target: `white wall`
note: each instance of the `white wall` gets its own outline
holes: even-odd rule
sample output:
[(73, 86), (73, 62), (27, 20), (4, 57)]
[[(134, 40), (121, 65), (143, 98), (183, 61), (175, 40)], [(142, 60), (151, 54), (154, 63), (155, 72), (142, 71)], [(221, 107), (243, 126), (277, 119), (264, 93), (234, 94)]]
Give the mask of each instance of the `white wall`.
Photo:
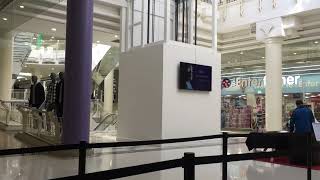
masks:
[[(220, 74), (221, 68), (220, 57), (211, 49), (172, 41), (164, 46), (164, 55), (165, 53), (163, 68), (163, 126), (163, 138), (186, 137), (216, 134), (220, 132), (220, 124), (221, 120), (220, 116), (221, 110), (221, 97)], [(190, 91), (178, 90), (178, 72), (180, 61), (185, 62), (205, 65), (212, 66), (213, 77), (212, 88), (213, 88), (211, 92)]]
[(118, 134), (119, 137), (138, 139), (156, 139), (161, 138), (162, 103), (162, 66), (163, 48), (161, 44), (159, 45), (141, 48), (133, 48), (128, 52), (121, 54), (119, 66), (119, 111)]
[[(219, 22), (218, 31), (222, 33), (231, 31), (240, 26), (244, 26), (249, 25), (253, 23), (277, 17), (281, 17), (295, 14), (320, 8), (320, 0), (276, 0), (276, 6), (277, 7), (273, 8), (272, 0), (263, 0), (261, 6), (262, 8), (260, 13), (259, 10), (259, 0), (244, 0), (243, 7), (243, 16), (240, 16), (240, 5), (239, 1), (234, 3), (230, 3), (229, 5), (225, 6), (219, 6)], [(223, 20), (225, 17), (225, 21)]]
[[(215, 54), (213, 50), (208, 48), (198, 47), (193, 45), (176, 42), (168, 42), (168, 43), (152, 45), (142, 48), (136, 48), (123, 54), (120, 59), (119, 115), (118, 135), (122, 137), (138, 139), (150, 139), (169, 138), (198, 136), (212, 134), (217, 134), (220, 130), (221, 93), (220, 76), (221, 71), (220, 55)], [(178, 89), (178, 69), (180, 61), (208, 65), (213, 67), (213, 92), (183, 91)]]

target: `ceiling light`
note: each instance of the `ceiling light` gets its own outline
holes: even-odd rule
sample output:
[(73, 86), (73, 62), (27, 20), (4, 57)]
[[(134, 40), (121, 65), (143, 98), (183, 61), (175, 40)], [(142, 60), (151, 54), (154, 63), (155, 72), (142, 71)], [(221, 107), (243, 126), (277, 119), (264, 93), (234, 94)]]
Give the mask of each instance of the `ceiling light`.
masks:
[(55, 68), (51, 68), (52, 71), (56, 69)]
[(24, 6), (22, 5), (18, 6), (22, 9), (24, 9)]
[(100, 41), (95, 41), (98, 43), (100, 43)]
[(57, 31), (57, 29), (55, 28), (51, 28), (52, 31)]
[(264, 55), (262, 58), (263, 59), (265, 59)]
[(237, 68), (233, 68), (237, 70), (242, 70), (244, 68), (239, 67)]
[(6, 18), (5, 18), (1, 18), (5, 21), (9, 20)]
[(305, 95), (310, 95), (312, 93), (305, 93)]
[(300, 61), (295, 63), (299, 64), (304, 64), (306, 62), (302, 61)]
[(241, 51), (240, 54), (243, 55), (244, 53), (245, 52)]
[(54, 39), (56, 37), (52, 36), (51, 39)]
[(313, 42), (316, 44), (317, 44), (320, 42), (318, 41)]
[(290, 95), (285, 94), (284, 97), (288, 97)]
[(297, 53), (295, 52), (292, 54), (297, 55)]
[(118, 35), (116, 35), (113, 37), (118, 38)]
[(38, 38), (34, 37), (33, 36), (33, 40), (36, 40)]

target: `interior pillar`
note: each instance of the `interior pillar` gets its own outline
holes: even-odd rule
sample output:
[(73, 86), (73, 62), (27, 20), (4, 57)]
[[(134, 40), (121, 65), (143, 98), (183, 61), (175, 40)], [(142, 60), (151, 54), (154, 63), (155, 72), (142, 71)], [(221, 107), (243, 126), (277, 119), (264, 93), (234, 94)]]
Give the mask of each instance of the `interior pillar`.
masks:
[(66, 53), (65, 76), (64, 115), (62, 140), (64, 144), (73, 144), (78, 143), (81, 141), (89, 142), (90, 101), (92, 81), (91, 79), (92, 53), (93, 14), (93, 0), (67, 0), (67, 8)]
[(265, 40), (266, 46), (265, 53), (266, 51), (266, 131), (282, 131), (282, 84), (283, 86), (282, 77), (282, 38), (269, 38)]
[(12, 77), (12, 72), (13, 54), (13, 39), (11, 35), (10, 34), (0, 35), (0, 100), (11, 100)]
[(104, 112), (109, 114), (113, 112), (113, 83), (114, 75), (114, 71), (112, 70), (106, 77), (104, 81)]

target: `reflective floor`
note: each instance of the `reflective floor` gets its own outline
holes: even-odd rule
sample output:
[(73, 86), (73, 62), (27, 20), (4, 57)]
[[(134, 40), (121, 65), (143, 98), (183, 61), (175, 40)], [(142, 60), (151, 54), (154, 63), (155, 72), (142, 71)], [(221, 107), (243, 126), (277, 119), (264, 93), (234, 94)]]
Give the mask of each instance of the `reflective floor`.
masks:
[[(173, 159), (182, 157), (184, 152), (196, 152), (196, 156), (216, 155), (221, 154), (221, 147), (218, 141), (207, 141), (188, 143), (184, 143), (162, 146), (146, 146), (134, 148), (115, 148), (111, 149), (95, 150), (93, 155), (87, 158), (87, 172), (93, 172), (141, 164)], [(42, 180), (73, 175), (77, 174), (77, 169), (78, 163), (76, 158), (45, 154), (39, 155), (16, 156), (0, 157), (0, 180)], [(228, 180), (302, 180), (306, 179), (306, 170), (301, 168), (297, 168), (272, 164), (268, 163), (253, 161), (245, 161), (243, 162), (229, 163), (228, 168)], [(183, 170), (180, 168), (161, 172), (125, 178), (123, 180), (183, 180)], [(215, 165), (210, 165), (198, 166), (196, 169), (196, 179), (199, 180), (221, 180), (221, 164)], [(7, 148), (11, 148), (24, 147), (23, 143), (20, 142), (14, 138), (13, 134), (8, 134), (0, 131), (0, 145), (2, 149)], [(234, 143), (229, 146), (229, 154), (248, 152), (243, 143)], [(320, 171), (313, 171), (313, 179), (317, 180), (320, 179)]]

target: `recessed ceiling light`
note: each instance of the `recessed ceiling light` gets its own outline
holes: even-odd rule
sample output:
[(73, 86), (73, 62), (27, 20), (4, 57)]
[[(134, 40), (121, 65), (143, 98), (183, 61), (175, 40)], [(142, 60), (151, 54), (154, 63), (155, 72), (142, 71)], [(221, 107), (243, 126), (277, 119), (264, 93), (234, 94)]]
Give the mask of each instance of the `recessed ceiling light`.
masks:
[(100, 41), (95, 41), (98, 43), (100, 43)]
[(33, 36), (33, 40), (36, 40), (38, 38), (34, 37)]
[(237, 68), (233, 68), (237, 70), (242, 70), (244, 68), (239, 67)]
[(9, 20), (6, 18), (5, 18), (1, 18), (5, 21)]
[(320, 42), (318, 41), (313, 42), (316, 44), (317, 44)]
[(306, 62), (302, 61), (300, 61), (295, 63), (299, 64), (304, 64)]
[(265, 59), (264, 55), (262, 58), (263, 59)]
[(245, 52), (241, 51), (240, 54), (243, 55), (244, 53)]
[(52, 71), (56, 69), (55, 68), (51, 68)]
[(57, 31), (57, 29), (55, 28), (51, 28), (52, 31)]
[(52, 36), (51, 39), (54, 39), (56, 37)]
[(288, 97), (290, 95), (285, 94), (284, 97)]
[(22, 5), (18, 6), (22, 9), (25, 7)]
[(295, 52), (292, 54), (297, 55), (297, 53)]
[(113, 37), (118, 38), (118, 35), (116, 35)]

